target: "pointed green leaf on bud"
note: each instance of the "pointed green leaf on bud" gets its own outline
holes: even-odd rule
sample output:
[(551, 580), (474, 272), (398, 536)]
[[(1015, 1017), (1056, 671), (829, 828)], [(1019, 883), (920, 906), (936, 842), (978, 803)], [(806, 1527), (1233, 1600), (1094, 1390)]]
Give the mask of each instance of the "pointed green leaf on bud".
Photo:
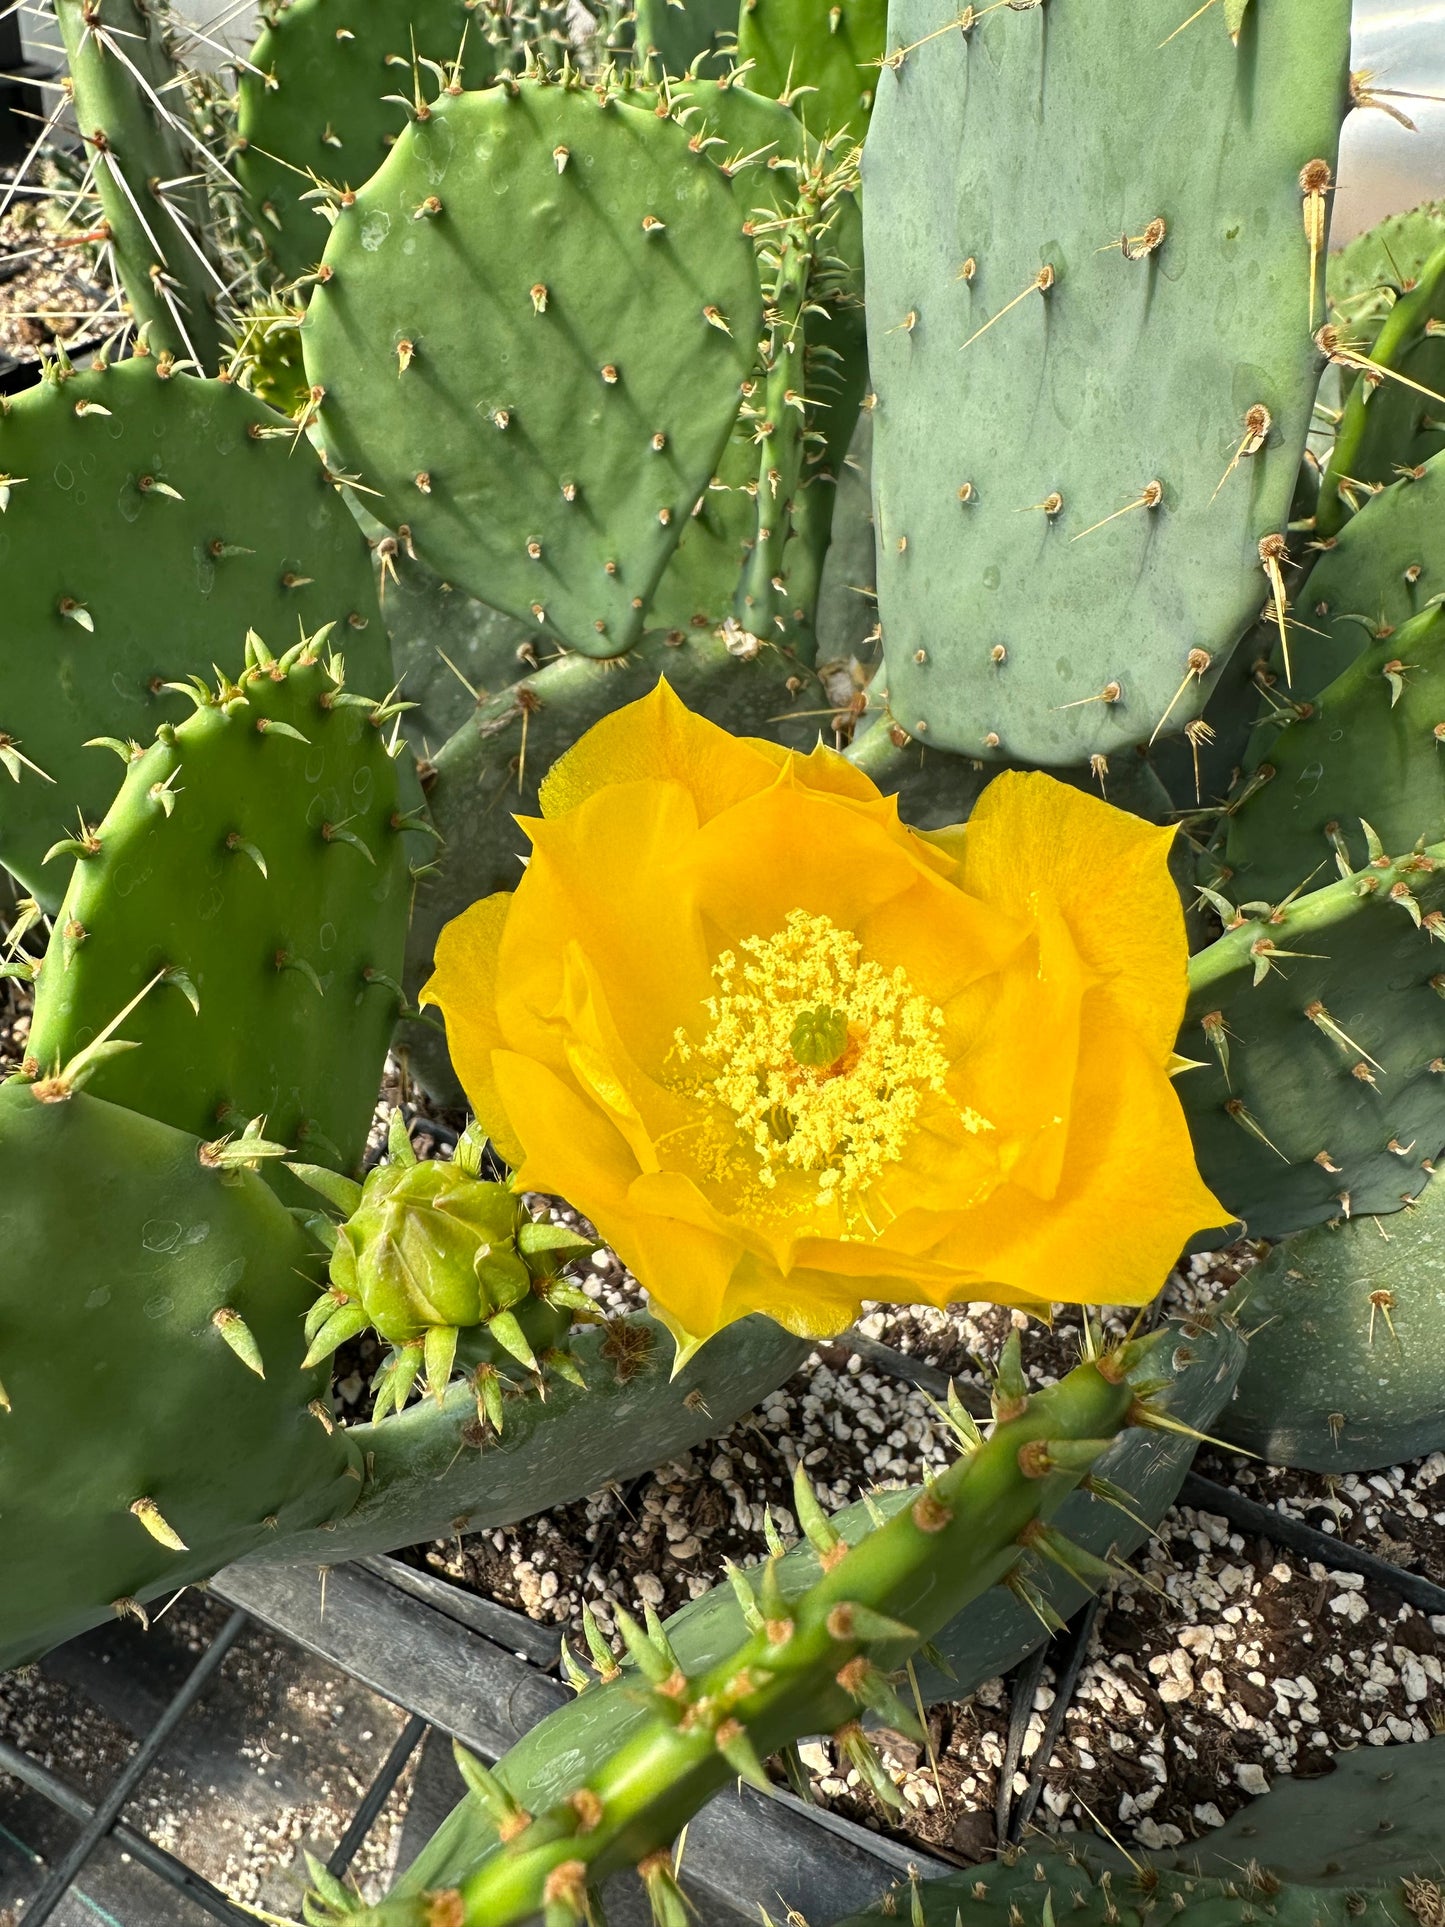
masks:
[(494, 1365), (485, 1362), (477, 1367), (473, 1375), (473, 1387), (479, 1419), (489, 1425), (499, 1437), (504, 1428), (504, 1406), (501, 1376)]
[(745, 1625), (752, 1632), (761, 1631), (765, 1625), (765, 1619), (749, 1580), (744, 1572), (730, 1558), (724, 1561), (725, 1574), (738, 1601)]
[(330, 1357), (342, 1343), (359, 1334), (369, 1323), (364, 1307), (358, 1301), (346, 1301), (319, 1327), (302, 1363), (302, 1371), (312, 1369)]
[(778, 1528), (772, 1512), (771, 1505), (766, 1505), (764, 1511), (763, 1528), (766, 1547), (771, 1557), (782, 1557), (787, 1549)]
[(458, 1334), (456, 1326), (429, 1326), (425, 1334), (424, 1343), (425, 1373), (428, 1388), (437, 1402), (441, 1402), (452, 1374), (457, 1346)]
[(903, 1796), (886, 1771), (871, 1743), (857, 1722), (849, 1722), (833, 1736), (848, 1762), (864, 1783), (882, 1803), (897, 1810), (903, 1809)]
[(577, 1359), (571, 1352), (561, 1347), (553, 1347), (541, 1353), (540, 1364), (544, 1375), (551, 1371), (584, 1392), (587, 1386)]
[(568, 1683), (579, 1695), (594, 1684), (594, 1678), (577, 1660), (565, 1635), (563, 1635), (560, 1648), (560, 1661), (564, 1675)]
[(508, 1310), (498, 1312), (487, 1320), (487, 1329), (506, 1352), (526, 1368), (534, 1371), (538, 1369), (536, 1357), (530, 1344), (514, 1313)]
[(452, 1160), (455, 1165), (471, 1177), (481, 1180), (489, 1141), (485, 1132), (475, 1119), (467, 1126), (458, 1142)]
[(344, 1916), (359, 1911), (362, 1904), (359, 1897), (336, 1877), (316, 1855), (306, 1850), (305, 1857), (311, 1885), (317, 1896), (338, 1913)]
[(918, 1636), (916, 1630), (893, 1618), (859, 1602), (843, 1601), (834, 1606), (827, 1618), (827, 1629), (831, 1637), (840, 1641), (857, 1641), (866, 1643), (901, 1640), (907, 1642), (915, 1641)]
[(646, 1630), (649, 1640), (656, 1649), (668, 1662), (672, 1670), (679, 1670), (679, 1663), (663, 1623), (653, 1604), (648, 1600), (644, 1605)]
[(667, 1848), (647, 1856), (638, 1863), (637, 1872), (643, 1882), (650, 1906), (652, 1927), (692, 1927), (690, 1910), (677, 1880), (672, 1852)]
[(388, 1125), (388, 1155), (392, 1164), (409, 1167), (416, 1165), (419, 1161), (412, 1144), (409, 1127), (401, 1110), (397, 1109), (392, 1112)]
[(1087, 1473), (1114, 1441), (1108, 1440), (1041, 1439), (1028, 1441), (1018, 1449), (1018, 1466), (1024, 1477), (1035, 1480), (1057, 1472), (1078, 1476)]
[(292, 1160), (286, 1168), (339, 1211), (349, 1216), (359, 1208), (363, 1194), (363, 1186), (326, 1167)]

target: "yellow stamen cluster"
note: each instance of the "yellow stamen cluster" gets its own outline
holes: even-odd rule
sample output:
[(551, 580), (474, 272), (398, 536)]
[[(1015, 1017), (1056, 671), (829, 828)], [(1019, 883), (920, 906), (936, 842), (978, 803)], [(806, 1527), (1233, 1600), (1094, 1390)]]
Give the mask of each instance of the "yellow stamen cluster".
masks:
[(769, 937), (753, 936), (720, 956), (712, 969), (719, 991), (705, 1002), (711, 1027), (696, 1045), (680, 1030), (675, 1041), (683, 1062), (699, 1060), (710, 1070), (699, 1083), (727, 1109), (758, 1160), (757, 1178), (771, 1190), (785, 1171), (817, 1174), (817, 1203), (846, 1199), (902, 1156), (926, 1092), (942, 1090), (949, 1063), (941, 1047), (943, 1013), (914, 989), (901, 965), (890, 971), (862, 957), (860, 940), (825, 917), (791, 911), (782, 930)]

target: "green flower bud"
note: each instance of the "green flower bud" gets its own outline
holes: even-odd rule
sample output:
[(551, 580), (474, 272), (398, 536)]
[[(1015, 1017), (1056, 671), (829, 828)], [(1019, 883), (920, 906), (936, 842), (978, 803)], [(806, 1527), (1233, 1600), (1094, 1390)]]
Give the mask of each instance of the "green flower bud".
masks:
[(526, 1218), (519, 1201), (503, 1184), (481, 1181), (453, 1164), (392, 1162), (369, 1173), (356, 1211), (341, 1225), (329, 1271), (334, 1288), (359, 1301), (380, 1337), (398, 1346), (438, 1326), (472, 1327), (524, 1300), (531, 1288), (531, 1274), (516, 1250), (516, 1233)]

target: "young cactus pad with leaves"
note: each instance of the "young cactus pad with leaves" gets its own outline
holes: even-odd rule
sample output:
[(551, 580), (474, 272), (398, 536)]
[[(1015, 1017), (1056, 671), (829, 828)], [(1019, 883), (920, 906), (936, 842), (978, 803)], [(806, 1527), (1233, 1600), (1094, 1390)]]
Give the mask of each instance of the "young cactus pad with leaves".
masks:
[(1187, 6), (957, 8), (954, 0), (903, 0), (894, 9), (863, 167), (880, 607), (891, 712), (909, 733), (967, 755), (1069, 765), (1184, 727), (1269, 590), (1260, 544), (1281, 545), (1322, 361), (1311, 332), (1323, 319), (1323, 229), (1347, 89), (1349, 0), (1276, 0), (1246, 10), (1236, 45), (1211, 7), (1174, 35)]
[[(1075, 1566), (1086, 1558), (1046, 1524), (1122, 1427), (1155, 1418), (1142, 1382), (1152, 1371), (1149, 1339), (1083, 1363), (1056, 1387), (1027, 1396), (1012, 1347), (996, 1398), (998, 1422), (986, 1443), (960, 1418), (964, 1455), (898, 1513), (850, 1547), (833, 1529), (801, 1472), (796, 1487), (797, 1513), (824, 1571), (802, 1596), (785, 1597), (772, 1562), (757, 1577), (736, 1576), (749, 1633), (738, 1648), (694, 1677), (683, 1671), (660, 1625), (620, 1620), (633, 1664), (623, 1736), (592, 1772), (553, 1774), (545, 1803), (532, 1811), (520, 1803), (524, 1776), (505, 1759), (493, 1774), (468, 1761), (468, 1778), (492, 1825), (494, 1842), (452, 1892), (409, 1895), (367, 1910), (335, 1882), (307, 1903), (312, 1921), (354, 1920), (356, 1927), (503, 1927), (544, 1913), (559, 1926), (586, 1918), (590, 1890), (611, 1872), (636, 1865), (649, 1885), (675, 1892), (670, 1844), (700, 1805), (737, 1775), (768, 1785), (761, 1763), (775, 1749), (810, 1732), (839, 1728), (857, 1761), (872, 1761), (859, 1721), (871, 1709), (895, 1725), (912, 1723), (888, 1675), (972, 1597), (1012, 1575), (1029, 1552)], [(595, 1719), (586, 1693), (578, 1706), (555, 1713), (521, 1744), (533, 1761), (565, 1759), (575, 1746), (571, 1731)]]
[(93, 1092), (203, 1137), (235, 1130), (261, 1114), (271, 1140), (314, 1162), (349, 1170), (360, 1160), (388, 1042), (401, 1004), (400, 976), (411, 881), (385, 702), (347, 689), (343, 658), (324, 655), (324, 635), (275, 657), (253, 636), (240, 679), (191, 686), (194, 713), (136, 756), (121, 743), (126, 772), (119, 795), (100, 825), (65, 847), (75, 869), (38, 978), (26, 1069), (61, 1089), (68, 1063), (138, 996), (120, 1035), (136, 1046), (95, 1069)]
[(254, 628), (280, 648), (330, 623), (358, 686), (383, 693), (392, 677), (365, 541), (311, 448), (290, 424), (230, 382), (196, 380), (160, 358), (140, 357), (99, 372), (77, 372), (62, 358), (0, 413), (0, 763), (0, 859), (50, 911), (58, 905), (67, 872), (43, 859), (57, 839), (99, 819), (115, 792), (115, 764), (93, 739), (148, 742), (160, 724), (187, 715), (187, 701), (167, 685), (240, 660), (246, 634)]

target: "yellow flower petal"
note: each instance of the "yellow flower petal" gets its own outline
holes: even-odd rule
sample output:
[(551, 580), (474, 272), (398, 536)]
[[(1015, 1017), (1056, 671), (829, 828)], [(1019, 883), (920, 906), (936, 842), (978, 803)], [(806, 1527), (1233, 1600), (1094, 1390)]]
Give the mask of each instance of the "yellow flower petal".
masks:
[(1142, 1304), (1157, 1294), (1190, 1236), (1233, 1220), (1199, 1178), (1183, 1113), (1169, 1077), (1138, 1037), (1103, 1006), (1090, 1027), (1082, 1051), (1068, 1155), (1054, 1199), (1040, 1199), (1017, 1185), (1004, 1186), (978, 1211), (969, 1214), (937, 1257), (951, 1257), (994, 1296), (997, 1287), (1014, 1292), (1019, 1300), (1062, 1300), (1092, 1304)]
[(478, 1119), (503, 1158), (514, 1166), (522, 1160), (523, 1147), (507, 1116), (492, 1074), (491, 1053), (503, 1040), (496, 1013), (498, 962), (503, 933), (514, 899), (510, 893), (498, 893), (476, 903), (445, 926), (438, 939), (433, 973), (420, 992), (419, 1003), (441, 1008), (446, 1018), (448, 1047), (453, 1066)]
[(1019, 914), (1033, 901), (1050, 900), (1060, 909), (1086, 966), (1106, 989), (1115, 1010), (1163, 1062), (1172, 1051), (1187, 996), (1187, 949), (1182, 908), (1166, 864), (1174, 830), (1159, 828), (1043, 774), (1007, 772), (987, 785), (969, 821), (963, 840), (962, 887), (987, 902)]
[(602, 719), (554, 764), (540, 786), (540, 802), (545, 817), (558, 818), (612, 785), (651, 779), (673, 780), (684, 785), (692, 795), (702, 822), (772, 781), (787, 754), (778, 744), (736, 736), (686, 708), (664, 678), (645, 696)]

